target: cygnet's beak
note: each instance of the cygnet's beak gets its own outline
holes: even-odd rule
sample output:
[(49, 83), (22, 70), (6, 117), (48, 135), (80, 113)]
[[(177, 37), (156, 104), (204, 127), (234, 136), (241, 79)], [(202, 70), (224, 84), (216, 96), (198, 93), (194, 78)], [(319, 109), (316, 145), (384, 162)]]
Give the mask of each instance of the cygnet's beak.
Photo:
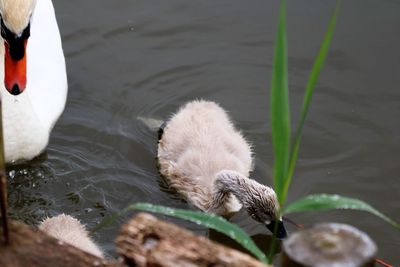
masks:
[(266, 226), (271, 232), (275, 234), (276, 231), (276, 236), (278, 239), (282, 239), (286, 238), (287, 234), (286, 230), (282, 221), (273, 221), (268, 224), (266, 224)]

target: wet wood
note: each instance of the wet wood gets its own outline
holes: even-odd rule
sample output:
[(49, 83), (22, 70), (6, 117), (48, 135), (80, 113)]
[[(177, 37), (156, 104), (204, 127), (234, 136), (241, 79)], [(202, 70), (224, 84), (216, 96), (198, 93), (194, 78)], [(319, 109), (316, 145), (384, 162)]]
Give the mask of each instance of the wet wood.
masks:
[(96, 266), (100, 267), (125, 266), (116, 262), (107, 262), (94, 256), (80, 250), (76, 248), (61, 242), (31, 227), (21, 223), (11, 222), (10, 225), (10, 244), (8, 245), (0, 244), (0, 266), (25, 267), (43, 267), (52, 266), (75, 267), (83, 267)]
[(141, 266), (173, 267), (186, 266), (195, 267), (205, 266), (222, 267), (226, 266), (239, 267), (265, 267), (265, 265), (248, 255), (215, 243), (203, 237), (196, 236), (190, 232), (172, 224), (161, 221), (151, 215), (142, 213), (138, 215), (127, 224), (123, 226), (120, 234), (117, 239), (117, 251), (121, 256), (120, 261), (106, 261), (53, 238), (34, 228), (18, 222), (10, 222), (10, 245), (0, 244), (0, 266), (24, 267), (28, 266), (33, 267), (57, 266), (70, 267), (87, 267), (91, 266), (106, 267)]
[(349, 225), (331, 223), (329, 224), (321, 224), (317, 225), (312, 228), (297, 232), (291, 235), (288, 239), (283, 242), (282, 267), (324, 266), (346, 267), (348, 266), (369, 267), (374, 266), (374, 258), (377, 252), (377, 248), (374, 242), (370, 239), (368, 235)]
[(215, 243), (203, 237), (197, 236), (186, 230), (169, 223), (164, 222), (148, 214), (140, 213), (127, 224), (123, 226), (121, 231), (116, 241), (117, 245), (117, 252), (124, 258), (126, 265), (143, 267), (147, 266), (168, 267), (190, 266), (191, 267), (210, 266), (221, 267), (225, 266), (236, 267), (265, 267), (265, 265), (248, 255)]

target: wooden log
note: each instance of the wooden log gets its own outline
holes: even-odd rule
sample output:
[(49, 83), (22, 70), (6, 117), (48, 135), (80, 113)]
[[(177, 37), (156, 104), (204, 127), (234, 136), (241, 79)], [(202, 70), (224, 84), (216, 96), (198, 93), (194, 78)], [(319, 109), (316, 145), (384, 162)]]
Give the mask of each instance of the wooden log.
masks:
[(248, 255), (215, 243), (203, 237), (196, 236), (190, 232), (169, 223), (163, 222), (148, 214), (140, 214), (122, 228), (121, 232), (117, 239), (117, 250), (122, 257), (121, 261), (106, 261), (53, 238), (38, 230), (22, 223), (10, 222), (10, 245), (5, 245), (0, 242), (0, 266), (23, 267), (43, 267), (48, 266), (81, 267), (95, 266), (104, 267), (143, 266), (155, 266), (159, 267), (168, 266), (174, 267), (185, 266), (194, 267), (198, 266), (217, 267), (229, 266), (236, 267), (265, 267), (265, 265)]
[(116, 240), (117, 246), (117, 252), (121, 255), (128, 266), (134, 266), (143, 267), (147, 266), (168, 267), (177, 267), (181, 266), (198, 267), (203, 266), (207, 267), (211, 266), (220, 267), (226, 266), (235, 267), (265, 267), (265, 265), (248, 255), (215, 243), (201, 236), (197, 236), (190, 232), (172, 224), (164, 222), (148, 214), (140, 213), (127, 224), (123, 226), (121, 231)]
[(283, 242), (282, 267), (326, 266), (345, 267), (349, 266), (362, 267), (369, 267), (374, 266), (374, 258), (377, 252), (377, 248), (375, 244), (368, 235), (349, 225), (333, 223), (319, 224), (311, 228), (294, 233), (288, 239)]
[(9, 245), (0, 244), (0, 266), (21, 267), (39, 267), (52, 266), (75, 267), (87, 267), (91, 266), (106, 267), (120, 267), (125, 265), (115, 262), (108, 262), (55, 239), (46, 235), (46, 234), (22, 223), (14, 222), (10, 222), (10, 241)]

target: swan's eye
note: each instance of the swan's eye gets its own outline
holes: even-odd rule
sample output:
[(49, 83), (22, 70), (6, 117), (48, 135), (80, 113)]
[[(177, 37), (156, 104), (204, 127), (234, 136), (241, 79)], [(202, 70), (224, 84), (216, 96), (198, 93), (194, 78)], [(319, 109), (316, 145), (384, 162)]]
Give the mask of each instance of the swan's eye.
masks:
[(9, 39), (8, 34), (9, 36), (9, 32), (7, 28), (4, 23), (3, 19), (1, 19), (1, 35), (4, 40), (8, 40)]
[(21, 39), (25, 40), (29, 38), (30, 36), (30, 24), (29, 22), (26, 28), (25, 28), (20, 37)]

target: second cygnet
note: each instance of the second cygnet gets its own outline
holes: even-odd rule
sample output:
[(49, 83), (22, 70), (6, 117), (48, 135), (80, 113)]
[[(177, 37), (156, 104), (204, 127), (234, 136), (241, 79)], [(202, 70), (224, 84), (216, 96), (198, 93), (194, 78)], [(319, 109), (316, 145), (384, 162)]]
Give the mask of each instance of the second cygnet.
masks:
[(102, 252), (89, 236), (89, 234), (84, 225), (78, 220), (69, 215), (62, 214), (57, 216), (45, 219), (44, 221), (39, 224), (39, 229), (51, 236), (62, 241), (78, 248), (86, 252), (96, 256), (102, 258), (104, 257)]

